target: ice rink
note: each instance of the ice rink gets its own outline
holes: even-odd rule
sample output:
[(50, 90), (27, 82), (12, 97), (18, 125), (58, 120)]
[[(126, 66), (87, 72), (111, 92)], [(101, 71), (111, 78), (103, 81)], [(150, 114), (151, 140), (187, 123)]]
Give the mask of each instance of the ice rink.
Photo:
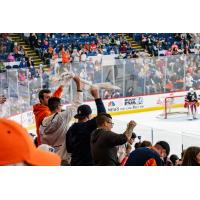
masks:
[(126, 125), (130, 120), (134, 120), (138, 124), (135, 129), (136, 136), (142, 136), (142, 140), (148, 140), (154, 143), (160, 140), (165, 140), (170, 144), (171, 150), (170, 154), (176, 154), (180, 155), (183, 149), (187, 148), (187, 147), (192, 145), (196, 145), (200, 146), (200, 130), (199, 132), (200, 124), (200, 115), (198, 115), (198, 119), (189, 121), (186, 114), (176, 115), (178, 116), (169, 117), (169, 119), (166, 119), (158, 117), (162, 111), (158, 111), (144, 112), (140, 113), (136, 113), (125, 115), (113, 116), (114, 127), (113, 130), (118, 133), (122, 133), (126, 129)]

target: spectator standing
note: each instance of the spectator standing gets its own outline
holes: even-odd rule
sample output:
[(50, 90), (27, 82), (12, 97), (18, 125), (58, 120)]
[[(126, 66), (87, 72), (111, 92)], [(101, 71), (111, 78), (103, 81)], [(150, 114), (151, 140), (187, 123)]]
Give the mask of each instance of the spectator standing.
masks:
[[(71, 165), (76, 166), (89, 166), (94, 164), (93, 161), (91, 153), (90, 144), (90, 140), (92, 132), (97, 128), (96, 119), (96, 117), (92, 118), (91, 117), (92, 111), (89, 105), (82, 105), (78, 107), (77, 113), (74, 117), (78, 119), (78, 123), (74, 123), (69, 129), (66, 136), (66, 143), (67, 151), (72, 154), (72, 156)], [(103, 102), (99, 96), (99, 92), (97, 88), (92, 88), (91, 91), (91, 95), (94, 97), (97, 109), (97, 114), (104, 113), (106, 112)]]
[(66, 70), (70, 70), (70, 66), (69, 65), (71, 60), (70, 55), (68, 50), (65, 51), (64, 46), (61, 51), (62, 56), (62, 60), (63, 68), (68, 69)]
[(62, 84), (52, 95), (50, 90), (48, 89), (44, 89), (39, 92), (39, 101), (41, 102), (34, 105), (33, 106), (33, 111), (35, 118), (36, 125), (36, 129), (38, 145), (42, 144), (41, 143), (39, 128), (41, 124), (41, 123), (45, 117), (49, 116), (51, 113), (48, 107), (48, 101), (51, 96), (58, 97), (60, 97), (62, 93), (63, 89), (64, 86)]
[(97, 48), (97, 44), (96, 46), (95, 41), (92, 41), (91, 45), (90, 46), (90, 50), (91, 52), (96, 50)]
[(97, 115), (97, 126), (98, 128), (94, 131), (93, 132), (91, 138), (91, 150), (92, 156), (94, 160), (95, 165), (96, 165), (119, 166), (120, 164), (118, 160), (117, 151), (117, 146), (124, 144), (131, 138), (133, 129), (136, 125), (135, 121), (130, 121), (127, 126), (127, 128), (124, 134), (118, 134), (111, 131), (111, 130), (113, 126), (112, 117), (108, 114), (104, 113)]
[(53, 97), (49, 98), (48, 102), (48, 106), (50, 111), (50, 115), (44, 118), (40, 126), (41, 140), (42, 144), (47, 144), (53, 147), (54, 148), (56, 153), (61, 157), (62, 163), (64, 165), (69, 165), (70, 163), (71, 155), (67, 152), (65, 138), (66, 140), (66, 134), (69, 127), (69, 124), (75, 114), (77, 109), (81, 104), (83, 99), (82, 92), (80, 89), (80, 80), (78, 77), (74, 77), (74, 81), (76, 82), (77, 90), (77, 95), (71, 106), (68, 106), (65, 111), (61, 112), (62, 107), (61, 100), (61, 99), (57, 97)]

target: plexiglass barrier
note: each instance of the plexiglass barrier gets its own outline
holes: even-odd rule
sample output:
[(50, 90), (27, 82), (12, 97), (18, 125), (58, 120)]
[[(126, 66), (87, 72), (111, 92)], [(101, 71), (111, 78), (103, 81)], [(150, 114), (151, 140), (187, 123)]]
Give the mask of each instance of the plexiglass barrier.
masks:
[[(37, 69), (36, 76), (32, 77), (28, 68), (24, 69), (10, 69), (0, 73), (0, 94), (4, 94), (8, 99), (4, 109), (6, 111), (3, 116), (9, 116), (30, 109), (32, 105), (38, 101), (38, 92), (43, 88), (47, 88), (53, 91), (61, 84), (58, 80), (61, 73), (67, 70), (70, 70), (80, 77), (93, 83), (109, 82), (121, 88), (119, 91), (115, 90), (116, 91), (102, 90), (101, 93), (101, 97), (105, 99), (122, 97), (170, 92), (184, 90), (190, 87), (196, 88), (200, 88), (200, 59), (199, 55), (191, 54), (193, 55), (181, 55), (166, 57), (145, 58), (131, 59), (112, 59), (106, 62), (97, 60), (93, 59), (92, 57), (86, 62), (71, 63), (66, 66), (61, 63), (52, 62), (51, 66), (47, 69)], [(62, 98), (64, 104), (72, 101), (74, 95), (75, 87), (73, 81), (70, 86), (65, 88)], [(86, 91), (84, 93), (84, 101), (91, 100), (90, 94)]]

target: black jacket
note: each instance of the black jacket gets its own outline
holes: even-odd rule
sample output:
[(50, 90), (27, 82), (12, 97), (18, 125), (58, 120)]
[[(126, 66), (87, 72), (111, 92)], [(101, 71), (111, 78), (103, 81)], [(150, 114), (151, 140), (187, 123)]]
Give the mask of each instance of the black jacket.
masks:
[(114, 166), (119, 165), (117, 154), (117, 150), (116, 146), (121, 145), (127, 142), (127, 139), (125, 135), (123, 134), (117, 134), (111, 131), (107, 131), (102, 129), (97, 129), (92, 133), (91, 140), (91, 150), (95, 165), (104, 166)]
[[(72, 154), (71, 165), (76, 166), (89, 166), (94, 165), (93, 160), (91, 154), (90, 143), (91, 133), (97, 128), (96, 121), (96, 117), (86, 122), (79, 123), (75, 123), (71, 126), (67, 132), (66, 137), (66, 147), (68, 152)], [(97, 108), (97, 114), (101, 113), (106, 112), (104, 105), (101, 99), (96, 99), (95, 101)]]

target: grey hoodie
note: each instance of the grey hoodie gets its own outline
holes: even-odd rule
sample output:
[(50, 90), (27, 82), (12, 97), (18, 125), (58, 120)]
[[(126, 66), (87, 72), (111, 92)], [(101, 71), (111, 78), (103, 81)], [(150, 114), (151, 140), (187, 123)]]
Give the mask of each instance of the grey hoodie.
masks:
[(72, 105), (68, 106), (67, 107), (65, 111), (53, 114), (47, 117), (45, 117), (40, 126), (40, 128), (41, 140), (42, 144), (47, 144), (55, 148), (55, 152), (61, 157), (61, 159), (70, 163), (71, 155), (67, 152), (65, 142), (66, 134), (69, 127), (69, 124), (72, 119), (77, 112), (77, 108), (82, 104), (83, 100), (83, 96), (82, 92), (77, 92), (77, 95)]

